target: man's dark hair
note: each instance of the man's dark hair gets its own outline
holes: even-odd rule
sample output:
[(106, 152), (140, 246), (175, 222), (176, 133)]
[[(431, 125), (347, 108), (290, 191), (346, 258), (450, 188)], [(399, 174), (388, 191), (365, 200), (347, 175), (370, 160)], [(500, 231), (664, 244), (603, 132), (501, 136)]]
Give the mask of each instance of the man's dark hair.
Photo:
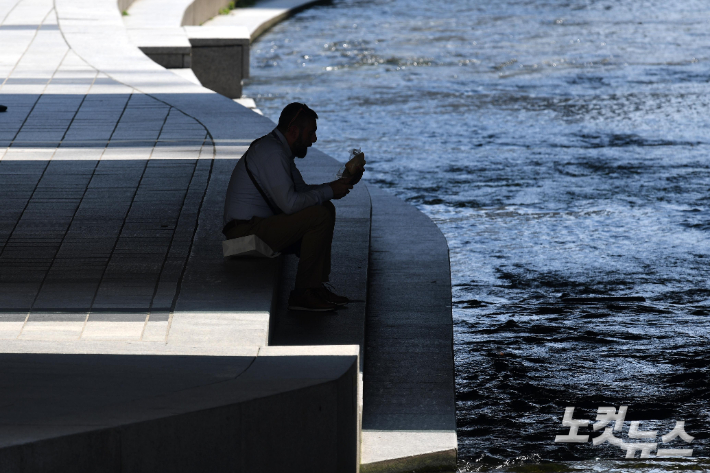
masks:
[(278, 128), (282, 133), (286, 133), (291, 126), (296, 126), (301, 130), (309, 124), (311, 120), (315, 121), (319, 116), (305, 104), (296, 102), (288, 104), (282, 111), (278, 123)]

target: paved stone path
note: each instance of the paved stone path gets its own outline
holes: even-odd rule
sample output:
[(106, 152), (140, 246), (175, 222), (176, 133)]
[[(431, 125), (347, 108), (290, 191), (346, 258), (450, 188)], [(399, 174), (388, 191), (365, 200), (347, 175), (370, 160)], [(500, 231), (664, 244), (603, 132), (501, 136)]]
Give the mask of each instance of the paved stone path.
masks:
[(9, 108), (0, 118), (0, 245), (0, 339), (76, 340), (81, 339), (156, 340), (165, 338), (180, 279), (185, 266), (212, 165), (213, 145), (204, 126), (172, 107), (113, 80), (88, 65), (69, 48), (59, 30), (51, 1), (36, 0), (17, 2), (4, 0), (0, 5), (0, 62), (0, 101)]
[(383, 190), (371, 186), (369, 190), (372, 200), (371, 244), (368, 281), (368, 299), (364, 354), (364, 401), (363, 408), (361, 473), (388, 471), (440, 471), (455, 468), (457, 446), (453, 370), (453, 326), (451, 314), (451, 283), (448, 248), (444, 235), (429, 218), (415, 208)]
[[(334, 284), (358, 302), (325, 318), (289, 313), (284, 306), (296, 266), (290, 258), (281, 272), (279, 260), (223, 260), (221, 252), (221, 217), (225, 188), (234, 165), (251, 141), (273, 129), (273, 122), (156, 65), (131, 45), (114, 0), (0, 0), (0, 102), (10, 109), (0, 115), (0, 315), (0, 354), (13, 364), (11, 353), (90, 354), (89, 359), (100, 361), (105, 354), (181, 354), (257, 358), (275, 355), (273, 387), (290, 386), (293, 358), (313, 355), (335, 357), (359, 355), (366, 368), (362, 471), (409, 471), (413, 468), (450, 465), (455, 456), (449, 275), (445, 241), (432, 222), (408, 205), (377, 190), (372, 197), (380, 208), (371, 209), (369, 192), (363, 184), (339, 202), (334, 253)], [(340, 164), (314, 149), (299, 166), (308, 182), (330, 181)], [(307, 3), (301, 0), (271, 0), (252, 33), (287, 9)], [(96, 387), (96, 393), (112, 393), (125, 380), (109, 377)], [(45, 375), (56, 371), (41, 366), (36, 373), (49, 387), (61, 382)], [(61, 401), (75, 407), (77, 395), (65, 393)], [(9, 389), (23, 400), (27, 395), (11, 382)], [(13, 423), (5, 423), (10, 443), (14, 442)], [(315, 349), (304, 344), (328, 345), (347, 344)], [(31, 412), (35, 397), (24, 405)], [(18, 420), (7, 409), (0, 414)], [(289, 347), (264, 347), (269, 344), (293, 345)], [(428, 280), (434, 271), (437, 285)], [(191, 400), (182, 407), (195, 409)], [(417, 232), (408, 229), (417, 220)]]

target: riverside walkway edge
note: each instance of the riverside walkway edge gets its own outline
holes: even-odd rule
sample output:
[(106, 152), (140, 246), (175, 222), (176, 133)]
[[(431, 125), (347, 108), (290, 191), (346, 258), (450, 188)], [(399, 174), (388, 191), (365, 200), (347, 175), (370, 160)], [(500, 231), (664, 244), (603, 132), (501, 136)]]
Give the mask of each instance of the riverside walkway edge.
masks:
[(372, 203), (371, 246), (368, 279), (368, 297), (364, 359), (362, 441), (361, 471), (365, 473), (394, 472), (455, 471), (457, 455), (451, 289), (448, 246), (445, 237), (431, 219), (412, 206), (383, 190), (370, 185)]
[[(294, 268), (294, 259), (223, 261), (220, 250), (221, 209), (227, 181), (235, 162), (253, 139), (273, 129), (273, 122), (199, 86), (186, 81), (150, 61), (131, 44), (113, 0), (0, 0), (0, 40), (11, 36), (18, 52), (0, 53), (0, 97), (7, 100), (19, 126), (0, 135), (0, 166), (11, 166), (9, 195), (14, 199), (10, 211), (3, 214), (1, 268), (22, 269), (18, 275), (1, 274), (0, 353), (84, 354), (102, 362), (107, 355), (147, 355), (147, 365), (164, 366), (155, 356), (206, 356), (223, 359), (274, 357), (275, 365), (255, 377), (267, 376), (277, 391), (285, 373), (278, 367), (304, 361), (302, 375), (307, 379), (335, 366), (345, 367), (356, 353), (355, 381), (339, 381), (345, 390), (354, 389), (363, 414), (362, 471), (423, 471), (455, 465), (455, 430), (451, 430), (453, 388), (444, 381), (435, 409), (447, 421), (435, 428), (420, 413), (433, 406), (419, 405), (404, 414), (411, 421), (408, 430), (382, 420), (403, 413), (374, 401), (369, 412), (356, 375), (366, 366), (375, 391), (381, 388), (376, 381), (393, 367), (372, 346), (395, 343), (379, 329), (368, 331), (365, 299), (396, 311), (402, 294), (380, 300), (369, 295), (371, 263), (389, 264), (371, 256), (370, 240), (389, 230), (369, 226), (372, 209), (368, 189), (363, 184), (336, 205), (339, 214), (334, 252), (342, 273), (334, 278), (336, 286), (358, 301), (334, 319), (295, 319), (284, 307)], [(303, 175), (311, 182), (328, 181), (340, 164), (314, 149), (303, 163)], [(434, 224), (412, 207), (375, 189), (377, 204), (391, 217), (413, 213)], [(67, 208), (50, 221), (57, 235), (46, 235), (48, 209), (60, 202)], [(338, 462), (349, 456), (347, 445), (323, 460)], [(349, 446), (350, 426), (333, 426)], [(308, 356), (321, 356), (315, 372), (308, 372)], [(408, 332), (393, 338), (416, 343), (423, 341)], [(415, 400), (416, 388), (398, 399), (399, 405)], [(429, 372), (410, 373), (426, 386)], [(277, 471), (255, 464), (241, 471)], [(448, 271), (448, 255), (435, 266)], [(0, 444), (0, 463), (10, 457)], [(44, 273), (40, 285), (26, 281)], [(87, 263), (97, 265), (98, 271), (86, 273)], [(132, 198), (111, 200), (120, 191)], [(106, 213), (116, 220), (107, 228)], [(379, 415), (379, 428), (368, 428)], [(441, 249), (441, 238), (429, 242)], [(453, 365), (447, 373), (453, 387)], [(103, 242), (92, 254), (93, 241)], [(28, 196), (16, 199), (18, 188)], [(437, 322), (446, 331), (445, 317)], [(110, 427), (124, 429), (125, 421)], [(415, 274), (411, 268), (398, 276)]]
[[(174, 466), (173, 471), (196, 471), (200, 462), (215, 471), (280, 471), (289, 467), (302, 471), (356, 471), (359, 452), (359, 347), (267, 347), (279, 261), (223, 261), (221, 253), (221, 215), (226, 184), (235, 162), (253, 139), (273, 129), (273, 122), (156, 65), (130, 45), (114, 2), (2, 0), (0, 4), (0, 98), (10, 109), (0, 117), (0, 176), (5, 205), (1, 215), (0, 356), (7, 372), (15, 373), (3, 387), (3, 399), (17, 399), (12, 410), (0, 410), (0, 470), (11, 472), (45, 471), (46, 467), (76, 471), (152, 471), (163, 461)], [(185, 366), (199, 362), (202, 355), (207, 366), (243, 366), (216, 371), (220, 384), (205, 376), (186, 387), (183, 382)], [(333, 174), (339, 165), (328, 157), (313, 160), (313, 171)], [(186, 388), (197, 389), (203, 405), (187, 394)], [(286, 456), (269, 455), (269, 449), (283, 450)], [(233, 450), (240, 441), (249, 455)], [(249, 446), (249, 437), (265, 442)], [(32, 417), (40, 405), (45, 415)], [(206, 428), (213, 434), (197, 436)]]

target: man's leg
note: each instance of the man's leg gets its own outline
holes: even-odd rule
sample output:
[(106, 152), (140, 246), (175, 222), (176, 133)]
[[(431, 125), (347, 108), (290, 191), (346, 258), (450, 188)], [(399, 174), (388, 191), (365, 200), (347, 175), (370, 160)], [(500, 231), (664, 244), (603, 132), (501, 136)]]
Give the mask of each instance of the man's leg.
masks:
[(237, 225), (227, 238), (236, 238), (252, 234), (256, 235), (276, 251), (280, 251), (292, 245), (300, 240), (301, 244), (299, 263), (296, 279), (296, 290), (320, 288), (327, 279), (330, 271), (330, 257), (334, 223), (334, 207), (327, 201), (326, 205), (315, 205), (290, 215), (282, 214), (262, 219), (255, 219), (247, 224)]
[[(329, 302), (342, 306), (350, 302), (349, 298), (333, 293), (327, 286), (323, 285), (316, 290), (316, 294), (321, 298)], [(328, 248), (326, 262), (327, 260), (327, 265), (323, 267), (323, 272), (321, 280), (323, 283), (328, 282), (331, 269), (331, 255), (333, 235), (334, 225), (330, 231)], [(336, 219), (336, 210), (332, 202), (329, 201), (323, 204), (331, 214), (333, 221)]]
[[(326, 264), (323, 268), (322, 279), (321, 277), (322, 282), (328, 282), (331, 269), (331, 258), (332, 244), (334, 229), (334, 224), (330, 231), (329, 238), (329, 242), (327, 246), (327, 253)], [(323, 205), (331, 214), (333, 223), (335, 223), (336, 217), (336, 210), (334, 205), (330, 201), (326, 201)]]

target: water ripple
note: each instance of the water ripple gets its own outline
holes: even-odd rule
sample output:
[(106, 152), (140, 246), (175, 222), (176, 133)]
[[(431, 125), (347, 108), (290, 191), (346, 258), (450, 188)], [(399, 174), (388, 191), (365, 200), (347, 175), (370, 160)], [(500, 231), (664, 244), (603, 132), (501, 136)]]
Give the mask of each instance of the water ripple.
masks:
[[(641, 420), (644, 429), (671, 430), (675, 420), (685, 420), (695, 457), (707, 457), (710, 434), (710, 339), (710, 148), (707, 135), (710, 128), (710, 6), (705, 0), (526, 0), (425, 2), (410, 0), (338, 0), (302, 12), (252, 45), (253, 72), (244, 90), (272, 120), (289, 101), (304, 101), (320, 113), (318, 147), (341, 160), (356, 145), (368, 153), (368, 182), (386, 188), (417, 206), (435, 221), (449, 241), (453, 282), (457, 408), (461, 471), (654, 471), (710, 469), (706, 459), (687, 459), (625, 462), (618, 446), (554, 443), (555, 435), (565, 433), (561, 423), (565, 406), (578, 406), (574, 416), (593, 420), (598, 406), (630, 406), (626, 421)], [(644, 296), (645, 302), (563, 303), (562, 297), (612, 296)]]

